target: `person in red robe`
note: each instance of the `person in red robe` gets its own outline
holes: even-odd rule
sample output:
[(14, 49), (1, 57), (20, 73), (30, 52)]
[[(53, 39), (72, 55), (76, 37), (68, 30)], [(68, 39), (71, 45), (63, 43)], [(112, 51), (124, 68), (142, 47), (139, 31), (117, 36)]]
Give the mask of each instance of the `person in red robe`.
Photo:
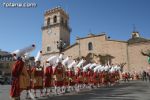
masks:
[(98, 84), (98, 74), (95, 70), (95, 72), (93, 72), (93, 82), (94, 86), (96, 86), (97, 88)]
[(69, 68), (69, 69), (67, 73), (68, 73), (68, 78), (69, 84), (67, 85), (69, 85), (68, 89), (70, 90), (68, 91), (74, 91), (74, 87), (73, 87), (75, 84), (75, 79), (76, 79), (73, 67)]
[(40, 61), (36, 61), (36, 64), (34, 68), (33, 66), (32, 73), (33, 80), (32, 87), (34, 90), (34, 95), (36, 99), (37, 97), (37, 96), (36, 93), (37, 95), (36, 90), (40, 89), (40, 96), (43, 96), (43, 79), (44, 73), (42, 65), (41, 67), (40, 64), (41, 62)]
[(89, 67), (87, 72), (88, 76), (88, 82), (90, 87), (94, 86), (93, 85), (93, 72)]
[[(57, 66), (54, 68), (53, 73), (53, 77), (55, 81), (54, 84), (55, 84), (55, 88), (58, 88), (56, 90), (56, 94), (58, 94), (62, 92), (62, 88), (64, 80), (64, 73), (65, 75), (64, 67), (61, 62), (58, 62)], [(58, 91), (57, 92), (57, 90), (58, 90)]]
[[(52, 87), (52, 78), (53, 72), (52, 65), (50, 65), (46, 67), (44, 71), (44, 75), (45, 81), (44, 82), (44, 86), (46, 89), (45, 94), (48, 95), (49, 95), (48, 90), (48, 88)], [(51, 88), (50, 91), (51, 93)]]
[(24, 65), (24, 63), (21, 57), (18, 57), (18, 58), (14, 64), (12, 68), (12, 81), (10, 91), (10, 95), (13, 100), (20, 100), (20, 94), (22, 90), (20, 89), (20, 85), (19, 81), (20, 75), (23, 73), (21, 73), (23, 69)]
[(20, 100), (20, 95), (22, 90), (27, 90), (28, 84), (26, 83), (28, 83), (26, 79), (30, 78), (28, 76), (28, 74), (26, 68), (23, 66), (25, 65), (24, 62), (21, 57), (25, 57), (25, 54), (29, 52), (30, 52), (35, 49), (35, 45), (33, 44), (29, 46), (21, 49), (16, 50), (13, 52), (12, 53), (12, 54), (16, 61), (15, 62), (13, 65), (11, 74), (13, 75), (11, 75), (12, 77), (10, 91), (10, 97), (14, 100)]
[(64, 71), (65, 75), (64, 76), (63, 89), (64, 92), (69, 92), (67, 90), (69, 83), (69, 69), (67, 68), (65, 68), (65, 73)]

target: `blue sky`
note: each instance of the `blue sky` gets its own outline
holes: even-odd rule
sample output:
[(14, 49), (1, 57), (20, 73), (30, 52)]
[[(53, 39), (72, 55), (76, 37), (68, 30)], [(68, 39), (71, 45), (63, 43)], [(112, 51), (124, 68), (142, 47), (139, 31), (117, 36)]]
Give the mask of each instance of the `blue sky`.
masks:
[[(70, 27), (72, 28), (71, 37), (71, 43), (75, 43), (75, 36), (79, 36), (81, 37), (88, 36), (86, 35), (90, 32), (97, 34), (99, 34), (102, 32), (106, 32), (109, 37), (110, 35), (111, 39), (123, 40), (127, 40), (131, 37), (131, 33), (133, 30), (133, 24), (135, 24), (137, 32), (138, 31), (139, 31), (141, 36), (143, 37), (150, 38), (150, 0), (1, 0), (0, 3), (0, 49), (5, 50), (10, 52), (20, 48), (22, 48), (29, 45), (33, 43), (35, 43), (37, 46), (36, 50), (32, 53), (32, 55), (36, 55), (37, 51), (41, 49), (41, 42), (42, 35), (41, 26), (43, 25), (44, 17), (43, 15), (46, 9), (47, 10), (57, 6), (61, 6), (63, 8), (69, 13), (70, 19), (69, 24), (70, 22)], [(30, 3), (32, 2), (37, 3), (37, 7), (35, 8), (4, 8), (2, 4), (8, 2), (12, 2), (21, 3), (26, 2)]]

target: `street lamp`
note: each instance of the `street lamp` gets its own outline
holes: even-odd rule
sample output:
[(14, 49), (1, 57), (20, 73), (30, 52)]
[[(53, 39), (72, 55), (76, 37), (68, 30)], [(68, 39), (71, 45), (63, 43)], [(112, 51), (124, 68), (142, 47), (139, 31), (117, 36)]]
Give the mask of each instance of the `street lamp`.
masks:
[(57, 49), (58, 47), (60, 54), (62, 52), (66, 45), (66, 43), (60, 39), (61, 40), (57, 41)]

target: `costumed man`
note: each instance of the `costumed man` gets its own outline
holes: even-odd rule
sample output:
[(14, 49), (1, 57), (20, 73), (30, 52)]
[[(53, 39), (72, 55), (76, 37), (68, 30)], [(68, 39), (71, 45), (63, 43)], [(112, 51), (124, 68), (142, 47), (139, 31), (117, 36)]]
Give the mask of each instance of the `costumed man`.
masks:
[(110, 84), (113, 85), (114, 85), (115, 81), (115, 68), (112, 66), (110, 70), (109, 69), (110, 77), (109, 75), (110, 80)]
[(64, 78), (64, 73), (65, 75), (64, 71), (65, 73), (64, 68), (64, 67), (62, 63), (61, 64), (63, 57), (63, 56), (61, 53), (60, 55), (56, 61), (56, 65), (54, 66), (53, 67), (53, 77), (55, 81), (54, 82), (55, 86), (55, 90), (56, 94), (61, 94), (62, 93), (62, 89)]
[(93, 77), (94, 81), (93, 81), (95, 86), (98, 87), (99, 87), (99, 75), (98, 68), (102, 66), (100, 65), (98, 65), (93, 69), (94, 71)]
[(101, 68), (102, 70), (102, 65), (99, 65), (98, 72), (99, 81), (98, 82), (98, 87), (100, 87), (102, 83), (102, 75)]
[(35, 45), (34, 44), (32, 45), (22, 49), (17, 50), (12, 53), (15, 59), (16, 60), (14, 64), (13, 65), (12, 70), (11, 74), (12, 72), (12, 78), (11, 82), (12, 80), (10, 91), (10, 96), (12, 100), (20, 100), (20, 95), (22, 90), (26, 90), (28, 86), (26, 79), (27, 78), (28, 78), (27, 70), (26, 69), (24, 65), (24, 62), (22, 57), (23, 57), (25, 53), (30, 52), (35, 49)]
[(67, 73), (68, 77), (68, 86), (69, 84), (68, 90), (69, 92), (74, 91), (75, 88), (74, 88), (76, 77), (75, 78), (74, 66), (76, 65), (76, 61), (74, 59), (68, 66), (68, 72), (67, 70), (68, 75)]
[(125, 83), (125, 72), (122, 72), (122, 79)]
[[(55, 64), (53, 64), (53, 59), (57, 58), (55, 57), (57, 56), (52, 56), (48, 58), (46, 62), (46, 66), (44, 70), (44, 79), (45, 77), (44, 84), (45, 89), (46, 87), (45, 95), (49, 95), (50, 92), (52, 92), (51, 88), (53, 85), (52, 81), (53, 82), (52, 78), (53, 72), (53, 68), (51, 67)], [(48, 89), (49, 87), (50, 91), (48, 93)]]
[(78, 91), (81, 89), (83, 80), (82, 73), (82, 67), (85, 61), (86, 60), (81, 59), (79, 63), (77, 65), (75, 70), (76, 80), (76, 84), (78, 88), (77, 92)]
[(88, 83), (89, 88), (93, 87), (92, 86), (92, 80), (93, 72), (88, 66), (87, 71)]
[(98, 69), (99, 71), (99, 83), (100, 87), (103, 86), (103, 66), (101, 65), (102, 66)]
[(104, 86), (105, 86), (105, 81), (104, 83), (105, 79), (105, 66), (102, 65), (101, 70), (101, 85)]
[(92, 70), (96, 67), (96, 63), (94, 63), (90, 65), (88, 72), (88, 76), (90, 80), (89, 81), (90, 87), (93, 88), (94, 84), (94, 78), (93, 80), (94, 70)]
[(129, 76), (128, 72), (125, 72), (125, 82), (129, 82)]
[(34, 94), (35, 98), (37, 98), (36, 91), (38, 89), (40, 89), (40, 96), (43, 96), (43, 80), (44, 76), (43, 78), (44, 73), (43, 68), (41, 65), (41, 60), (40, 62), (42, 55), (42, 51), (39, 51), (36, 57), (35, 58), (35, 65), (32, 70), (32, 74), (33, 80), (32, 87), (34, 90)]
[(63, 93), (67, 92), (67, 90), (69, 83), (68, 71), (69, 69), (68, 70), (68, 66), (70, 59), (69, 61), (69, 56), (67, 56), (62, 62), (62, 63), (64, 67), (64, 77), (62, 91)]
[(89, 78), (88, 77), (88, 69), (91, 65), (91, 63), (88, 64), (83, 67), (83, 75), (84, 81), (83, 79), (84, 85), (84, 87), (88, 87)]
[[(30, 60), (30, 56), (29, 56), (29, 53), (27, 53), (25, 54), (25, 67), (27, 71), (27, 75), (28, 75), (28, 77), (21, 77), (21, 79), (24, 79), (26, 81), (26, 84), (27, 84), (27, 89), (26, 89), (26, 99), (31, 99), (31, 97), (29, 96), (29, 92), (31, 92), (31, 89), (32, 87), (31, 88), (32, 78), (31, 78), (31, 66), (32, 66), (32, 64)], [(25, 83), (23, 80), (22, 83)], [(30, 91), (29, 91), (30, 90)]]
[(105, 64), (104, 71), (105, 71), (104, 74), (104, 84), (107, 86), (109, 86), (109, 82), (110, 82), (109, 78), (110, 74), (109, 71), (109, 67), (106, 65)]
[(118, 84), (120, 79), (120, 73), (121, 69), (120, 66), (116, 65), (115, 68), (115, 84)]

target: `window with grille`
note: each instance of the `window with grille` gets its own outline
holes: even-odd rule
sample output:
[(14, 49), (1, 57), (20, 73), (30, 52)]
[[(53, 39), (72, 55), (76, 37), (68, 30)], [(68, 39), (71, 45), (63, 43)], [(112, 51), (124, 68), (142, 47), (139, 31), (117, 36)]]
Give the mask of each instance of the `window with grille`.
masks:
[(93, 50), (93, 46), (91, 42), (89, 42), (88, 45), (88, 50)]
[(47, 50), (47, 51), (51, 51), (51, 49), (48, 45)]
[(53, 22), (56, 23), (57, 21), (57, 16), (54, 16)]
[(50, 18), (48, 18), (47, 21), (47, 26), (50, 25)]

